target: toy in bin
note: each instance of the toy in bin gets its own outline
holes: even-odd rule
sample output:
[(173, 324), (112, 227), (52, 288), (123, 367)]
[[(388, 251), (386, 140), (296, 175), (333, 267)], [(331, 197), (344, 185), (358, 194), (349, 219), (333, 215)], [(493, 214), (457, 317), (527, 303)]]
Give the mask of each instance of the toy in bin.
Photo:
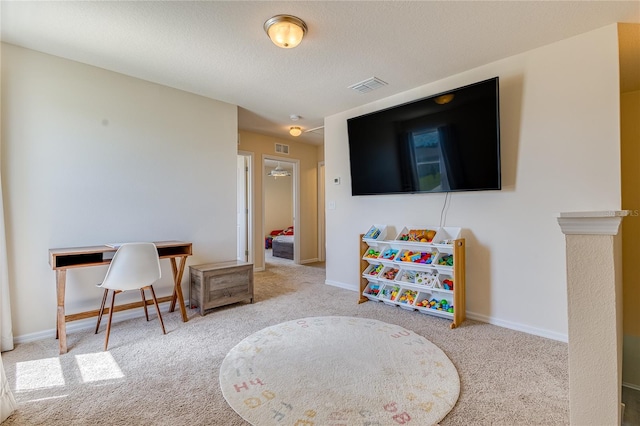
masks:
[(379, 274), (382, 270), (383, 269), (383, 265), (379, 264), (381, 265), (377, 265), (375, 268), (371, 268), (371, 270), (367, 273), (370, 275), (375, 276)]
[(382, 293), (383, 297), (384, 297), (393, 301), (394, 299), (395, 301), (398, 296), (398, 294), (400, 289), (398, 286), (388, 287), (383, 288)]
[(389, 248), (385, 250), (384, 250), (380, 256), (378, 256), (382, 259), (385, 259), (390, 260), (394, 259), (397, 254), (399, 250), (397, 249)]
[(454, 285), (453, 280), (449, 279), (444, 279), (442, 283), (442, 285), (443, 289), (448, 290), (454, 290)]
[(374, 249), (370, 249), (365, 253), (364, 257), (367, 258), (378, 258), (378, 257), (380, 254), (380, 252)]
[(380, 288), (379, 284), (372, 284), (374, 283), (370, 284), (367, 292), (365, 293), (377, 296), (379, 294)]
[(402, 234), (398, 240), (413, 242), (417, 242), (430, 243), (433, 239), (437, 231), (433, 230), (423, 229), (425, 230), (409, 230), (406, 234)]
[(379, 236), (381, 232), (380, 229), (379, 229), (374, 226), (375, 227), (370, 228), (370, 230), (365, 234), (364, 238), (367, 239), (375, 239)]
[(454, 306), (449, 304), (447, 300), (445, 299), (438, 300), (434, 298), (430, 300), (424, 299), (415, 305), (418, 306), (436, 310), (449, 312), (450, 313), (454, 313)]
[(404, 251), (401, 261), (406, 262), (426, 264), (431, 264), (436, 253), (420, 252), (415, 252), (408, 250), (405, 253)]
[(417, 292), (413, 290), (407, 289), (403, 291), (403, 292), (399, 299), (399, 303), (413, 304), (417, 295)]
[(400, 273), (399, 281), (413, 283), (415, 282), (416, 273), (414, 271), (406, 270), (407, 271), (402, 271), (401, 275)]
[(438, 260), (438, 265), (443, 266), (453, 266), (453, 255), (449, 254), (442, 257)]
[(416, 272), (415, 279), (415, 283), (419, 285), (423, 285), (427, 287), (433, 287), (437, 280), (437, 275), (435, 275), (430, 272)]
[(383, 272), (382, 277), (384, 279), (386, 279), (392, 281), (394, 280), (396, 276), (399, 271), (397, 268), (390, 268)]

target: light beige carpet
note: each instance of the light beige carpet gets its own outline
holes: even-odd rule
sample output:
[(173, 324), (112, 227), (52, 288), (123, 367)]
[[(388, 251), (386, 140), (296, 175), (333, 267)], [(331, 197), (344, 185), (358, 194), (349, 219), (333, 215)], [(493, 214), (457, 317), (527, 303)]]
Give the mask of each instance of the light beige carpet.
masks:
[[(568, 425), (568, 375), (567, 344), (467, 319), (459, 328), (450, 330), (450, 321), (373, 302), (357, 304), (358, 294), (324, 284), (325, 276), (322, 263), (303, 266), (282, 262), (268, 264), (268, 271), (255, 273), (255, 304), (239, 304), (214, 310), (202, 317), (194, 310), (188, 310), (189, 322), (182, 323), (179, 311), (163, 315), (168, 334), (162, 335), (154, 315), (149, 323), (143, 317), (113, 324), (108, 352), (103, 352), (104, 330), (95, 336), (92, 329), (70, 332), (68, 336), (69, 353), (58, 356), (58, 343), (53, 336), (49, 339), (18, 345), (15, 350), (2, 354), (7, 377), (18, 403), (18, 410), (2, 425), (98, 425), (247, 426), (246, 422), (228, 405), (221, 392), (219, 381), (220, 366), (229, 351), (245, 338), (267, 327), (301, 318), (320, 316), (345, 316), (374, 319), (411, 330), (438, 346), (456, 367), (460, 378), (460, 393), (457, 403), (441, 422), (441, 426), (462, 425)], [(343, 359), (352, 359), (354, 355), (344, 350)], [(51, 316), (55, 316), (55, 300), (51, 300)], [(360, 274), (355, 270), (351, 272), (356, 282)]]
[(371, 319), (337, 316), (325, 316), (299, 319), (268, 327), (244, 339), (227, 354), (220, 369), (220, 384), (225, 399), (240, 416), (255, 426), (290, 425), (328, 425), (332, 424), (359, 425), (401, 424), (434, 425), (452, 409), (459, 395), (460, 383), (456, 368), (441, 350), (426, 339), (403, 327)]

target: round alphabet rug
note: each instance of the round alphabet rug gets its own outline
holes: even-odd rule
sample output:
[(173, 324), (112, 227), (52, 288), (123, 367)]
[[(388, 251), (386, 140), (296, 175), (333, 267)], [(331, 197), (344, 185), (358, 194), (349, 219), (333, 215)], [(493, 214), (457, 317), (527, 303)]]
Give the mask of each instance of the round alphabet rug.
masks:
[(254, 426), (281, 425), (304, 426), (337, 425), (433, 425), (443, 419), (456, 403), (460, 390), (460, 382), (456, 368), (442, 350), (425, 338), (399, 326), (372, 319), (334, 316), (307, 318), (286, 322), (266, 328), (244, 339), (227, 354), (220, 368), (220, 385), (226, 401), (243, 418)]

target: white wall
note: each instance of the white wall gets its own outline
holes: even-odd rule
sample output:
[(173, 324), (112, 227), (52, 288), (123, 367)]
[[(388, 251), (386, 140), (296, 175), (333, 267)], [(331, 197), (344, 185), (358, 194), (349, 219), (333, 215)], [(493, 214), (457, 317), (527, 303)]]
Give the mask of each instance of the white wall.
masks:
[(462, 227), (467, 243), (467, 313), (469, 317), (561, 340), (567, 339), (567, 298), (565, 262), (565, 241), (556, 220), (557, 212), (566, 211), (620, 210), (620, 145), (617, 28), (613, 25), (474, 69), (404, 93), (325, 118), (325, 150), (327, 182), (341, 176), (342, 185), (326, 185), (326, 202), (335, 202), (336, 210), (327, 210), (327, 283), (357, 290), (359, 281), (359, 235), (375, 223), (392, 225), (397, 231), (406, 225), (439, 225), (445, 194), (368, 196), (351, 197), (348, 143), (346, 119), (493, 77), (500, 76), (501, 144), (503, 189), (499, 191), (452, 193), (445, 225)]
[[(9, 45), (2, 44), (2, 178), (7, 228), (13, 325), (16, 338), (38, 333), (54, 333), (56, 308), (55, 277), (47, 261), (48, 249), (140, 240), (181, 240), (193, 242), (193, 254), (187, 264), (236, 259), (236, 186), (228, 181), (235, 178), (237, 146), (237, 107), (232, 105), (74, 62)], [(71, 269), (67, 275), (67, 314), (99, 307), (102, 291), (94, 287), (106, 273), (106, 267)], [(155, 288), (159, 296), (170, 295), (173, 290), (170, 263), (163, 260), (163, 279)], [(188, 296), (188, 267), (183, 278), (183, 288)], [(129, 297), (138, 301), (139, 293)]]

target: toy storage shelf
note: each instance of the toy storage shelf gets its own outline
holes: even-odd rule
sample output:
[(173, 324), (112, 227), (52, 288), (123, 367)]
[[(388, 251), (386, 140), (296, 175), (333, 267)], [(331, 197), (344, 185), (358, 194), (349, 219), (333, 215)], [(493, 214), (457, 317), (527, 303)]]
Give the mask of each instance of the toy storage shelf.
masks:
[(360, 268), (361, 274), (359, 303), (374, 301), (452, 320), (451, 328), (457, 328), (465, 319), (465, 239), (459, 238), (460, 228), (431, 228), (436, 231), (436, 235), (429, 235), (431, 242), (419, 241), (408, 241), (399, 239), (412, 230), (429, 228), (405, 227), (395, 239), (386, 239), (386, 225), (375, 225), (371, 227), (382, 229), (377, 238), (371, 238), (371, 230), (366, 234), (360, 234)]

